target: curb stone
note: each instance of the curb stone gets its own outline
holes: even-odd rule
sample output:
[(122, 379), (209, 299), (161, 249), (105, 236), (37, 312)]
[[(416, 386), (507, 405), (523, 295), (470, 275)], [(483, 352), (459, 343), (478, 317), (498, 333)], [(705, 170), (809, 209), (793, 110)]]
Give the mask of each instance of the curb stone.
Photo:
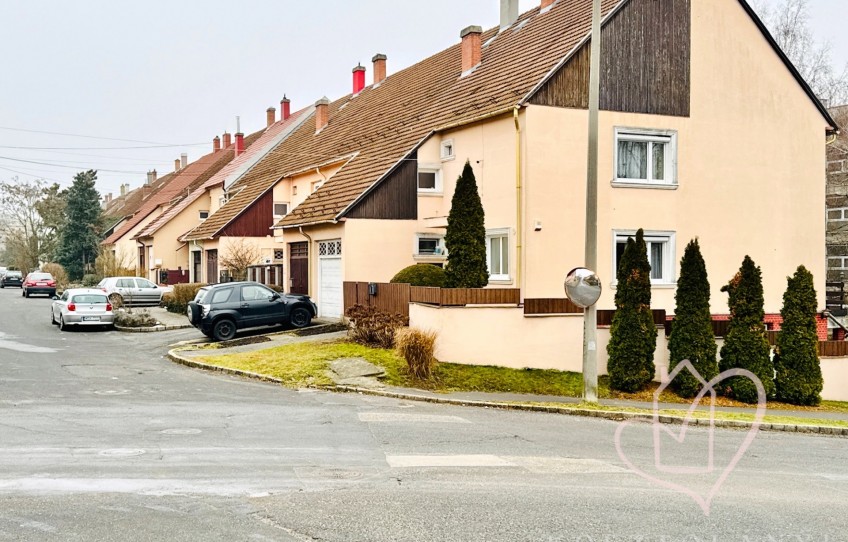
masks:
[[(448, 405), (548, 413), (605, 419), (612, 421), (633, 420), (651, 422), (654, 418), (652, 414), (620, 411), (609, 411), (524, 404), (445, 398), (340, 385), (318, 388), (331, 391), (360, 394)], [(282, 379), (248, 371), (211, 365), (183, 357), (177, 354), (178, 348), (168, 352), (166, 356), (169, 360), (189, 367), (281, 384)], [(796, 425), (761, 423), (758, 429), (763, 431), (819, 434), (848, 437), (848, 428), (826, 426)], [(752, 422), (733, 420), (713, 420), (714, 427), (734, 429), (748, 429), (754, 426)], [(662, 424), (683, 423), (685, 418), (667, 415), (662, 415), (658, 418)], [(693, 425), (710, 426), (709, 419), (695, 418), (688, 422)]]
[(192, 327), (189, 323), (188, 325), (160, 325), (149, 327), (138, 327), (140, 328), (125, 327), (116, 325), (114, 326), (117, 331), (132, 333), (148, 333), (173, 330), (184, 329)]

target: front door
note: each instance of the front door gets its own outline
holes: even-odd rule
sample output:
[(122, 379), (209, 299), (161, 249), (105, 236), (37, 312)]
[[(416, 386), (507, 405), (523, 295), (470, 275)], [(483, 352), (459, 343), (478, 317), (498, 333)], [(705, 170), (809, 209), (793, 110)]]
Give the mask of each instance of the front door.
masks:
[(201, 282), (201, 251), (192, 251), (192, 281), (196, 283)]
[(296, 294), (309, 295), (308, 272), (308, 242), (301, 242), (299, 243), (291, 243), (289, 252), (290, 256), (290, 292)]
[(218, 250), (208, 250), (207, 253), (207, 273), (206, 282), (210, 284), (219, 283), (218, 274)]

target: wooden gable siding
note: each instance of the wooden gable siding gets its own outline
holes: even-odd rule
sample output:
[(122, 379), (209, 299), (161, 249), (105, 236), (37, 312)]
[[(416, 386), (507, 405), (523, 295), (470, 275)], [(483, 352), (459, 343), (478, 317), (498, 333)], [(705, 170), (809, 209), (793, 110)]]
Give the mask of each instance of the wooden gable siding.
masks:
[(344, 215), (349, 218), (396, 220), (417, 220), (417, 191), (418, 187), (417, 174), (418, 167), (416, 151), (410, 155), (381, 183), (350, 210)]
[[(602, 29), (601, 87), (600, 106), (602, 110), (677, 116), (689, 116), (690, 106), (691, 0), (630, 0)], [(585, 43), (560, 70), (531, 97), (530, 104), (587, 109), (590, 53), (590, 43)]]
[(273, 191), (269, 190), (223, 229), (219, 235), (241, 237), (261, 237), (272, 235), (270, 228), (274, 225), (273, 208)]

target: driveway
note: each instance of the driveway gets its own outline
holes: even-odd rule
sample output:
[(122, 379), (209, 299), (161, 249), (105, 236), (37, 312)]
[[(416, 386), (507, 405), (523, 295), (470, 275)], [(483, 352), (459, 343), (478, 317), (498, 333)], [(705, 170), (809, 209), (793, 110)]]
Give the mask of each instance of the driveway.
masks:
[[(582, 540), (700, 541), (848, 540), (844, 512), (848, 489), (848, 439), (791, 434), (761, 433), (716, 494), (708, 517), (686, 492), (671, 490), (631, 472), (615, 448), (616, 422), (553, 415), (443, 406), (363, 396), (290, 389), (189, 369), (163, 359), (170, 343), (202, 337), (195, 329), (146, 334), (99, 331), (61, 332), (49, 324), (49, 299), (23, 299), (18, 290), (0, 290), (0, 497), (0, 540), (317, 540)], [(716, 472), (703, 474), (663, 474), (665, 480), (706, 495), (745, 438), (745, 433), (725, 430), (715, 433)], [(653, 436), (648, 426), (628, 426), (620, 433), (623, 455), (640, 469), (655, 472)], [(698, 429), (680, 446), (665, 438), (663, 461), (669, 464), (704, 463), (708, 433)]]

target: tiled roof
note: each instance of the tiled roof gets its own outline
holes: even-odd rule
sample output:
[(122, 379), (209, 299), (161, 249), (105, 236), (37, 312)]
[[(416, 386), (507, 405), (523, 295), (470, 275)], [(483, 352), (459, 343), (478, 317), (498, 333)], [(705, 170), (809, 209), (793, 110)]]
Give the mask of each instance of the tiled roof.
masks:
[(143, 202), (133, 216), (115, 232), (102, 242), (102, 244), (114, 244), (137, 226), (160, 206), (166, 204), (183, 193), (193, 185), (202, 184), (227, 164), (233, 157), (233, 144), (228, 148), (215, 153), (211, 153), (204, 156), (180, 170), (161, 179), (161, 186), (150, 195), (143, 198)]
[(195, 181), (187, 190), (189, 194), (172, 203), (164, 212), (141, 231), (133, 237), (135, 239), (149, 237), (188, 206), (199, 198), (211, 188), (224, 182), (230, 177), (238, 175), (240, 168), (250, 165), (250, 160), (255, 160), (258, 154), (291, 122), (296, 113), (286, 121), (278, 121), (266, 129), (258, 131), (245, 137), (245, 152), (232, 160), (206, 181), (199, 184)]
[[(352, 159), (320, 188), (277, 224), (284, 227), (332, 221), (430, 134), (440, 128), (472, 122), (479, 118), (507, 112), (515, 106), (588, 35), (591, 25), (591, 0), (558, 1), (543, 14), (538, 7), (521, 15), (516, 23), (498, 35), (496, 27), (483, 33), (482, 62), (468, 75), (461, 77), (461, 43), (457, 44), (391, 76), (375, 87), (369, 86), (357, 96), (349, 95), (330, 104), (329, 124), (316, 135), (314, 121), (310, 119), (250, 172), (241, 183), (246, 187), (187, 237), (197, 239), (213, 236), (280, 179), (299, 171), (351, 155)], [(604, 0), (604, 13), (626, 0)]]
[(149, 185), (145, 184), (135, 189), (128, 192), (124, 195), (114, 199), (104, 211), (104, 215), (110, 217), (117, 219), (123, 219), (131, 216), (136, 213), (147, 199), (169, 182), (174, 173), (170, 173), (159, 178)]

